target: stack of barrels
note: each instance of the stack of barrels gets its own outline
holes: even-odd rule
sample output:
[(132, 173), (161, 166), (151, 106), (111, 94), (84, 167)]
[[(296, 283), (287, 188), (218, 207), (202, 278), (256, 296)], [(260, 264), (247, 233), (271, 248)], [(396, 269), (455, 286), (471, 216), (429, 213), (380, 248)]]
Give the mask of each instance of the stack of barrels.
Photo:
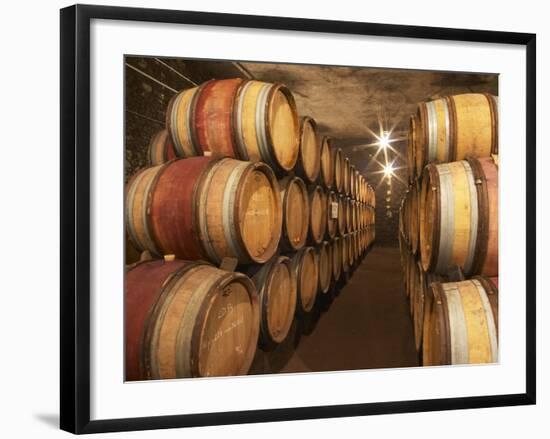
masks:
[(498, 361), (498, 103), (493, 95), (472, 93), (445, 97), (419, 104), (416, 113), (411, 116), (407, 150), (409, 187), (401, 203), (399, 215), (399, 244), (405, 284), (413, 322), (416, 347), (424, 365), (491, 363)]
[[(257, 346), (269, 349), (286, 339), (294, 319), (311, 312), (318, 296), (327, 293), (350, 272), (375, 239), (374, 191), (365, 179), (328, 137), (319, 138), (315, 121), (310, 117), (299, 118), (291, 91), (282, 85), (238, 78), (210, 81), (174, 95), (166, 109), (166, 127), (151, 139), (148, 152), (149, 166), (137, 172), (127, 183), (125, 202), (127, 265), (125, 288), (126, 380), (136, 380), (247, 374)], [(140, 260), (129, 259), (133, 250)]]

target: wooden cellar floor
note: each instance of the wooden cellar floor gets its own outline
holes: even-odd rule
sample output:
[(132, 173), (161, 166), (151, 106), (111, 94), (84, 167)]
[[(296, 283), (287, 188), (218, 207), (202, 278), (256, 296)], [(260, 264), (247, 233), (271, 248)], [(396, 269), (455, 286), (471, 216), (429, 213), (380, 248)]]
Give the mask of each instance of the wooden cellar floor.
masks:
[(408, 305), (403, 284), (399, 252), (397, 248), (374, 247), (355, 269), (347, 283), (341, 287), (340, 292), (332, 293), (332, 300), (318, 300), (312, 313), (306, 319), (295, 321), (291, 333), (285, 342), (270, 352), (257, 351), (250, 374), (307, 372), (414, 366), (418, 364), (414, 343), (412, 322), (408, 309)]

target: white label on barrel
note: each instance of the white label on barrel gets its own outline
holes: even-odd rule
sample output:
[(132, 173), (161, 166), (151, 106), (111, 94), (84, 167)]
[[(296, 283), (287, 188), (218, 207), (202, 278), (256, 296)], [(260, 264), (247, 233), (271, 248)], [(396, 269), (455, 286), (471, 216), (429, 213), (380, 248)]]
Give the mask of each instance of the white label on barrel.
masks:
[(331, 202), (331, 218), (333, 219), (337, 219), (338, 217), (338, 203), (336, 202)]

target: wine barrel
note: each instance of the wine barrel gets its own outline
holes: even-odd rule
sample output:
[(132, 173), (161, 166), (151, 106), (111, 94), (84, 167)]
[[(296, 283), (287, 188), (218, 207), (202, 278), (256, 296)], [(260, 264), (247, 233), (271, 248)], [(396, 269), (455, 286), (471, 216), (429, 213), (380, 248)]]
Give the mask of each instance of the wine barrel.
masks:
[(357, 200), (357, 192), (358, 176), (358, 172), (356, 169), (355, 165), (350, 164), (350, 197), (355, 200)]
[(350, 234), (353, 230), (353, 213), (351, 200), (349, 197), (345, 197), (345, 214), (346, 232)]
[(296, 276), (298, 293), (297, 308), (301, 313), (308, 313), (313, 307), (315, 302), (318, 286), (319, 270), (315, 251), (314, 247), (305, 247), (293, 255), (291, 261)]
[(410, 203), (410, 189), (411, 188), (407, 187), (403, 200), (402, 210), (403, 222), (402, 220), (403, 234), (404, 238), (407, 245), (410, 250), (410, 235), (409, 231), (410, 223), (409, 207)]
[(355, 231), (354, 233), (353, 231), (353, 236), (355, 255), (355, 259), (358, 260), (361, 256), (360, 240), (359, 231)]
[(178, 93), (170, 100), (166, 114), (166, 125), (171, 135), (177, 155), (181, 157), (197, 156), (208, 152), (215, 156), (232, 157), (248, 161), (264, 161), (280, 174), (293, 169), (298, 158), (299, 142), (299, 123), (294, 100), (289, 90), (282, 85), (235, 78), (236, 79), (213, 80), (206, 82), (199, 86)]
[(368, 216), (369, 221), (368, 225), (374, 227), (375, 225), (375, 212), (376, 214), (375, 208), (371, 206), (367, 209), (369, 213)]
[(313, 244), (318, 244), (322, 242), (325, 234), (327, 223), (327, 216), (323, 204), (326, 206), (326, 202), (324, 196), (324, 192), (321, 186), (315, 186), (310, 188), (309, 197), (309, 207), (310, 211), (309, 216), (309, 227), (308, 231), (309, 241)]
[(332, 160), (334, 180), (334, 187), (336, 192), (340, 193), (344, 193), (344, 160), (343, 153), (341, 148), (336, 148), (332, 147)]
[(268, 347), (280, 343), (287, 337), (295, 315), (297, 298), (297, 282), (295, 272), (288, 257), (284, 256), (276, 256), (265, 264), (252, 266), (246, 272), (254, 283), (258, 292), (260, 307), (260, 344)]
[(344, 236), (346, 229), (346, 207), (345, 198), (341, 193), (338, 197), (338, 213), (337, 217), (338, 227), (338, 232), (340, 236)]
[(409, 217), (408, 219), (409, 223), (408, 227), (409, 235), (409, 240), (411, 247), (412, 252), (416, 254), (418, 249), (419, 243), (419, 199), (420, 187), (418, 182), (414, 181), (411, 185), (411, 189), (409, 193), (410, 198), (409, 209)]
[(470, 159), (468, 161), (472, 169), (478, 190), (478, 198), (479, 210), (482, 214), (484, 218), (480, 225), (479, 235), (481, 241), (478, 247), (478, 251), (482, 253), (479, 258), (479, 265), (472, 270), (486, 276), (498, 276), (498, 156), (492, 156), (494, 157), (480, 158), (476, 160)]
[(329, 137), (324, 137), (321, 144), (320, 169), (320, 180), (325, 189), (329, 189), (333, 188), (334, 182), (334, 172), (333, 157), (332, 149), (333, 151), (332, 142)]
[(351, 220), (351, 229), (350, 231), (354, 232), (359, 229), (358, 228), (358, 204), (355, 200), (351, 199), (350, 202)]
[(410, 247), (407, 243), (406, 247), (405, 258), (405, 267), (404, 267), (406, 274), (405, 284), (406, 288), (407, 297), (409, 297), (410, 291), (409, 283), (411, 276), (410, 272), (411, 262), (411, 258), (413, 258), (413, 256), (410, 250)]
[(468, 277), (474, 274), (493, 276), (498, 275), (498, 170), (494, 158), (489, 158), (481, 162), (477, 159), (437, 165), (428, 165), (424, 170), (422, 190), (420, 200), (420, 248), (423, 266), (426, 271), (434, 271), (440, 274), (446, 274), (450, 268), (456, 265), (460, 266)]
[(416, 115), (416, 121), (414, 134), (416, 172), (421, 176), (425, 165), (433, 162), (444, 163), (462, 160), (468, 157), (488, 157), (492, 154), (498, 154), (498, 103), (496, 97), (488, 94), (470, 93), (450, 96), (419, 104)]
[(327, 194), (327, 198), (326, 200), (327, 204), (326, 208), (327, 222), (327, 236), (331, 241), (335, 237), (338, 231), (338, 213), (339, 209), (338, 202), (338, 198), (335, 192), (331, 191)]
[(297, 251), (305, 245), (310, 224), (310, 213), (309, 198), (306, 186), (300, 177), (287, 177), (279, 181), (283, 219), (282, 223), (281, 248), (286, 251)]
[(406, 282), (407, 292), (407, 296), (409, 299), (409, 311), (412, 315), (412, 303), (414, 300), (413, 293), (414, 295), (414, 288), (418, 281), (417, 260), (416, 256), (409, 251), (409, 256), (407, 259), (408, 264), (407, 269), (407, 275), (408, 277)]
[(152, 166), (162, 164), (176, 158), (175, 150), (169, 132), (164, 128), (153, 135), (148, 146), (148, 164)]
[(369, 227), (373, 224), (374, 220), (374, 210), (371, 206), (365, 205), (365, 223), (366, 221), (365, 227)]
[(321, 213), (323, 217), (323, 221), (324, 225), (323, 231), (324, 237), (328, 233), (327, 229), (328, 229), (329, 214), (328, 214), (327, 210), (329, 206), (329, 194), (321, 185)]
[(412, 318), (414, 314), (414, 305), (417, 298), (418, 291), (420, 282), (420, 276), (421, 264), (419, 264), (416, 255), (412, 255), (412, 257), (410, 261), (409, 272), (408, 288), (409, 292), (408, 294), (409, 298), (409, 310)]
[(135, 380), (240, 375), (247, 374), (256, 349), (259, 329), (259, 306), (256, 288), (249, 278), (243, 274), (224, 271), (203, 262), (153, 260), (135, 264), (125, 275), (125, 358), (126, 380)]
[(126, 227), (133, 244), (138, 251), (148, 250), (155, 256), (173, 254), (182, 259), (206, 259), (219, 264), (224, 257), (237, 258), (240, 263), (263, 263), (270, 259), (277, 249), (281, 233), (282, 214), (278, 183), (271, 169), (263, 163), (244, 162), (228, 158), (216, 159), (204, 157), (175, 160), (165, 164), (145, 169), (134, 176), (128, 183), (125, 202)]
[(430, 289), (433, 296), (430, 312), (428, 332), (428, 336), (424, 343), (423, 358), (423, 365), (473, 364), (498, 362), (498, 291), (495, 285), (488, 279), (473, 278), (462, 282), (432, 283)]
[(415, 144), (417, 136), (416, 131), (416, 119), (414, 115), (409, 118), (409, 131), (407, 137), (407, 171), (408, 179), (409, 183), (413, 183), (416, 177), (416, 153), (416, 144)]
[(354, 229), (354, 231), (358, 231), (361, 230), (361, 211), (362, 207), (360, 202), (356, 200), (355, 199), (352, 203), (353, 209), (353, 214), (354, 216), (352, 220)]
[(351, 175), (350, 162), (348, 157), (345, 157), (343, 161), (343, 167), (342, 171), (343, 177), (342, 175), (343, 181), (343, 193), (348, 196), (350, 195), (351, 187)]
[(319, 279), (318, 284), (319, 290), (322, 294), (329, 292), (332, 276), (332, 256), (331, 252), (332, 248), (328, 241), (323, 241), (317, 248), (317, 256), (319, 272)]
[(420, 353), (422, 349), (424, 330), (427, 319), (425, 318), (431, 305), (429, 289), (431, 284), (434, 282), (441, 282), (445, 279), (443, 277), (434, 273), (426, 273), (422, 267), (420, 259), (417, 263), (418, 277), (418, 282), (414, 296), (413, 311), (413, 325), (416, 350)]
[(296, 174), (301, 176), (306, 182), (311, 184), (316, 182), (320, 172), (321, 162), (321, 151), (318, 139), (316, 133), (316, 123), (311, 117), (304, 117), (301, 119), (300, 130), (300, 142), (298, 158), (295, 170)]
[(406, 244), (407, 243), (405, 243), (403, 251), (401, 253), (402, 257), (402, 261), (403, 277), (402, 279), (405, 290), (406, 295), (408, 298), (408, 290), (407, 285), (409, 277), (409, 268), (410, 262), (409, 264), (410, 253)]
[(355, 232), (350, 232), (349, 234), (348, 232), (349, 238), (350, 248), (349, 252), (350, 258), (350, 265), (353, 267), (357, 259), (356, 245)]
[(342, 259), (341, 257), (342, 263), (342, 271), (347, 273), (349, 271), (350, 265), (350, 252), (349, 233), (348, 235), (347, 233), (342, 236), (341, 241), (342, 245), (341, 247)]
[(333, 260), (332, 263), (332, 267), (333, 273), (332, 271), (334, 281), (336, 282), (340, 279), (342, 270), (342, 237), (335, 237), (332, 243), (332, 256)]

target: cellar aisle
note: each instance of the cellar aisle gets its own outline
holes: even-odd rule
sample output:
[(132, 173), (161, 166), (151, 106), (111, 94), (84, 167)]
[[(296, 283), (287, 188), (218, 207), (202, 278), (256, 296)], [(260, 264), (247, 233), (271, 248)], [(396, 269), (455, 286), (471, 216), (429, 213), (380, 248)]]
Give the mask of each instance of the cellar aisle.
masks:
[(271, 352), (258, 351), (250, 372), (254, 374), (280, 372), (284, 373), (417, 366), (418, 361), (414, 346), (413, 329), (402, 279), (402, 273), (398, 248), (374, 247), (356, 268), (348, 282), (334, 295), (332, 300), (318, 300), (312, 313), (306, 320), (294, 324), (291, 334), (284, 343)]

